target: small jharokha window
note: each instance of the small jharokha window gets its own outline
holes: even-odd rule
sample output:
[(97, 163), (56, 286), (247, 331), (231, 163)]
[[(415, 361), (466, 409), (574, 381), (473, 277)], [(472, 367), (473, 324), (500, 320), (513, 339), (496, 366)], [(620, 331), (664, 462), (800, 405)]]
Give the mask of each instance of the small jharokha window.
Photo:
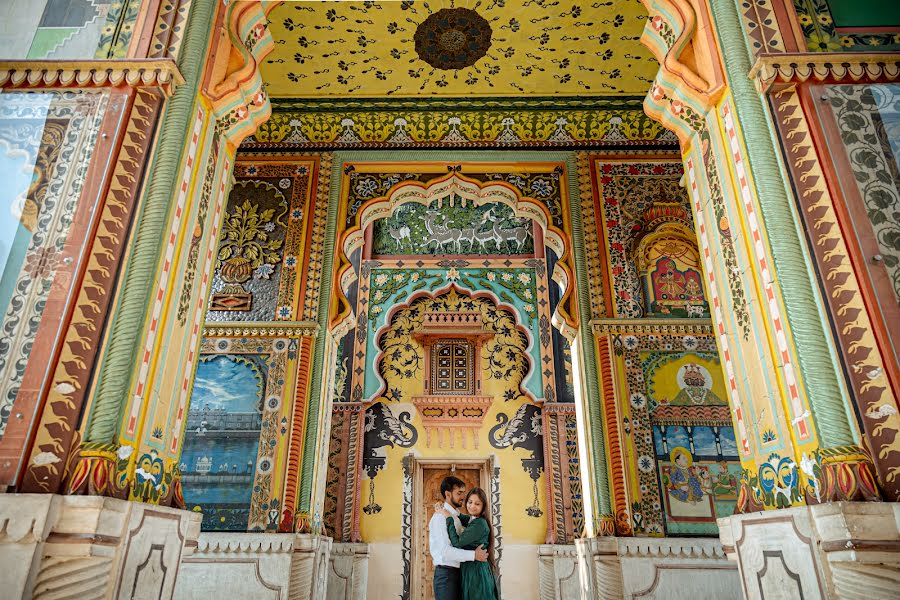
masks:
[(474, 352), (474, 346), (472, 342), (464, 339), (443, 339), (435, 342), (432, 348), (431, 373), (432, 394), (475, 395), (473, 360)]

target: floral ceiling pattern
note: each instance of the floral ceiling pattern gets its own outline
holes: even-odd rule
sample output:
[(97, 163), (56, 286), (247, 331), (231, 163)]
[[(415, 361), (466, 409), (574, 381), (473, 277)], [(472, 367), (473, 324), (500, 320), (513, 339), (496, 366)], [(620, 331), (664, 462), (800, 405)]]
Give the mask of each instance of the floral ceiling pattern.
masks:
[(647, 14), (639, 0), (619, 0), (612, 2), (478, 0), (474, 2), (404, 0), (399, 2), (286, 2), (269, 14), (270, 28), (277, 47), (263, 64), (263, 76), (271, 97), (371, 97), (423, 95), (472, 96), (536, 95), (541, 96), (627, 95), (644, 96), (659, 66), (639, 41)]

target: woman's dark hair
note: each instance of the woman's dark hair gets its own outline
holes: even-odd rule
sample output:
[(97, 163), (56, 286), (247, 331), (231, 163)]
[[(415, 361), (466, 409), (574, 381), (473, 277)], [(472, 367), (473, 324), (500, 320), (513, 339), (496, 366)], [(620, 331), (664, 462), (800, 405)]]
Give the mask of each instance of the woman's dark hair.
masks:
[(465, 483), (460, 479), (454, 476), (449, 476), (444, 478), (440, 486), (441, 498), (442, 501), (446, 501), (446, 493), (451, 492), (455, 489), (461, 487), (465, 488)]
[(482, 488), (474, 487), (467, 495), (465, 501), (467, 506), (469, 498), (474, 495), (478, 497), (482, 503), (482, 511), (479, 517), (484, 519), (488, 528), (489, 538), (487, 550), (488, 560), (492, 571), (496, 573), (496, 567), (494, 561), (494, 534), (489, 512), (489, 508), (486, 494)]

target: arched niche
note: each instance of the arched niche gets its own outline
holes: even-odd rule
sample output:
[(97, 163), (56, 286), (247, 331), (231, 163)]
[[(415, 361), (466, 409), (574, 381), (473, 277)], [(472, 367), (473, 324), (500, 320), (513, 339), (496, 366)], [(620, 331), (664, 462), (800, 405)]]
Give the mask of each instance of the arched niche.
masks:
[[(485, 290), (469, 290), (452, 282), (433, 291), (421, 290), (412, 294), (403, 303), (393, 306), (385, 317), (384, 324), (375, 331), (374, 336), (377, 352), (373, 358), (374, 372), (380, 388), (365, 405), (384, 399), (390, 385), (382, 375), (380, 368), (387, 352), (383, 344), (385, 336), (395, 327), (394, 319), (403, 311), (410, 309), (424, 300), (437, 300), (450, 296), (450, 305), (459, 304), (460, 310), (430, 310), (427, 306), (422, 308), (421, 322), (416, 319), (415, 326), (405, 334), (425, 350), (423, 370), (431, 367), (428, 352), (434, 348), (436, 341), (449, 338), (464, 340), (471, 344), (476, 358), (474, 365), (476, 371), (481, 368), (480, 361), (486, 350), (500, 334), (492, 328), (494, 324), (486, 321), (479, 308), (471, 309), (465, 307), (467, 299), (487, 302), (497, 311), (507, 312), (513, 328), (505, 335), (511, 339), (518, 336), (521, 343), (506, 343), (520, 352), (520, 359), (516, 366), (520, 374), (515, 393), (531, 402), (541, 402), (523, 385), (536, 371), (530, 354), (534, 341), (530, 331), (520, 322), (517, 309), (501, 300), (492, 292)], [(465, 395), (477, 398), (481, 396), (482, 373), (472, 373), (472, 384)], [(423, 385), (423, 396), (445, 395), (453, 396), (453, 390), (447, 390), (443, 395), (431, 381)]]
[(560, 287), (560, 300), (552, 316), (551, 323), (571, 342), (577, 333), (576, 302), (574, 291), (574, 270), (569, 239), (564, 231), (553, 225), (549, 210), (537, 199), (521, 196), (511, 184), (502, 181), (478, 182), (454, 170), (447, 174), (427, 182), (410, 181), (398, 183), (384, 196), (370, 200), (359, 209), (354, 225), (345, 231), (337, 243), (341, 262), (337, 274), (337, 305), (331, 328), (335, 339), (339, 339), (355, 325), (355, 316), (347, 299), (350, 287), (359, 277), (348, 258), (367, 244), (366, 231), (376, 220), (389, 217), (402, 205), (412, 202), (429, 206), (436, 202), (470, 202), (477, 206), (493, 203), (503, 204), (512, 209), (514, 217), (530, 219), (540, 228), (544, 244), (559, 257), (550, 276)]
[(632, 250), (632, 254), (642, 286), (644, 311), (647, 316), (709, 317), (709, 311), (703, 285), (701, 259), (694, 232), (687, 223), (689, 216), (679, 204), (657, 203), (644, 216), (645, 224), (644, 231), (636, 240)]

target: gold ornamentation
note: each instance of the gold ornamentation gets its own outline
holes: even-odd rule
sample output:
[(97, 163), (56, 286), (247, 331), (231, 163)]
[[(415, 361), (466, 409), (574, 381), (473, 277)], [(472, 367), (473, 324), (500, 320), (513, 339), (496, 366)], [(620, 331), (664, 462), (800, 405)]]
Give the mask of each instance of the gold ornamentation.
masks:
[(838, 54), (793, 54), (761, 55), (749, 72), (749, 77), (755, 80), (758, 89), (762, 92), (769, 90), (774, 83), (802, 83), (810, 80), (818, 82), (875, 82), (894, 81), (900, 78), (900, 58), (895, 54), (858, 54), (854, 53)]
[(591, 325), (595, 335), (621, 334), (642, 335), (713, 335), (712, 322), (708, 319), (695, 318), (675, 319), (624, 319), (611, 318), (607, 319), (591, 319)]
[(22, 62), (0, 61), (0, 87), (20, 89), (70, 88), (99, 88), (126, 85), (132, 87), (157, 87), (167, 96), (171, 96), (177, 86), (184, 83), (184, 79), (175, 62), (171, 60), (126, 61), (110, 60), (98, 60), (96, 61), (34, 61)]
[(316, 337), (318, 332), (318, 324), (314, 322), (282, 322), (275, 325), (264, 323), (243, 323), (235, 325), (208, 325), (203, 328), (203, 336), (208, 338), (219, 337), (239, 338), (248, 337)]

